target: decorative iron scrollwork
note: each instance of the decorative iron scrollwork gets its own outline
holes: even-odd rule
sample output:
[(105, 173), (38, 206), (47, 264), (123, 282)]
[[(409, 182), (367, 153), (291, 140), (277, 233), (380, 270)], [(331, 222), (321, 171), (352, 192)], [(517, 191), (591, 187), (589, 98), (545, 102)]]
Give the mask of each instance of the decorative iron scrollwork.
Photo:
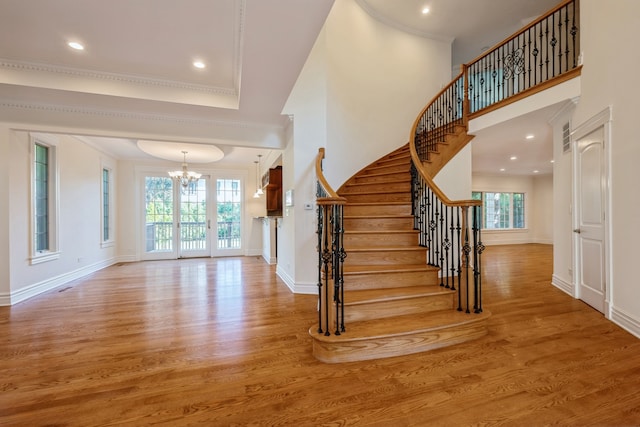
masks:
[(504, 78), (509, 79), (515, 76), (523, 73), (525, 69), (525, 62), (523, 49), (519, 48), (508, 55), (504, 57)]

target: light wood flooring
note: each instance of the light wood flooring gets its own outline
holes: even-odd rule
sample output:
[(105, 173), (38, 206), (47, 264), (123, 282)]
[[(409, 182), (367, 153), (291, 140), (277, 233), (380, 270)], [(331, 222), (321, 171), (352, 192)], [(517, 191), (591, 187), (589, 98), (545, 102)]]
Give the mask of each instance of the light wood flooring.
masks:
[(12, 307), (0, 307), (0, 426), (203, 425), (329, 426), (494, 425), (534, 426), (541, 425), (640, 425), (640, 340), (605, 319), (601, 314), (550, 285), (552, 248), (546, 245), (488, 246), (484, 256), (484, 306), (492, 312), (488, 335), (465, 344), (419, 354), (372, 361), (324, 365), (313, 357), (308, 328), (317, 320), (315, 296), (293, 295), (275, 275), (274, 269), (257, 258), (227, 258), (133, 263), (114, 266)]

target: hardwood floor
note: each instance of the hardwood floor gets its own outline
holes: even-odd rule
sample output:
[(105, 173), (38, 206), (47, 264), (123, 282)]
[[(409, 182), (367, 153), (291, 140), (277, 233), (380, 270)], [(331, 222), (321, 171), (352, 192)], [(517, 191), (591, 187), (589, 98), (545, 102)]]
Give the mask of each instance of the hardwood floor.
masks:
[(0, 307), (0, 426), (192, 425), (221, 426), (243, 425), (294, 426), (335, 425), (409, 426), (414, 425), (640, 425), (640, 340), (605, 319), (601, 314), (550, 285), (552, 248), (546, 245), (488, 246), (484, 256), (484, 306), (492, 312), (487, 335), (475, 341), (422, 354), (346, 364), (322, 364), (312, 356), (308, 328), (317, 320), (315, 296), (291, 294), (269, 265), (256, 258), (200, 259), (125, 264), (114, 266), (12, 307)]

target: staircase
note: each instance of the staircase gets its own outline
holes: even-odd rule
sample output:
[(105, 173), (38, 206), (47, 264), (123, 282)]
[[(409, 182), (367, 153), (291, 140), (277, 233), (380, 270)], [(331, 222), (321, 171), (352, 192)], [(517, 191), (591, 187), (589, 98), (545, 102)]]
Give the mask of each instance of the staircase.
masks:
[(480, 202), (476, 200), (449, 200), (433, 181), (433, 177), (473, 138), (467, 134), (468, 121), (580, 75), (579, 0), (566, 0), (469, 64), (463, 64), (461, 73), (427, 104), (414, 123), (409, 144), (396, 150), (366, 167), (351, 178), (335, 193), (322, 173), (323, 148), (316, 159), (316, 173), (318, 180), (318, 324), (308, 331), (313, 339), (313, 355), (321, 361), (332, 363), (366, 360), (410, 354), (466, 342), (486, 335), (490, 313), (482, 309), (482, 238)]
[[(418, 231), (414, 229), (414, 218), (412, 214), (411, 179), (410, 169), (411, 161), (409, 146), (405, 145), (357, 173), (338, 190), (338, 195), (347, 199), (344, 208), (344, 248), (347, 254), (344, 264), (344, 319), (347, 331), (339, 335), (319, 335), (313, 326), (310, 330), (313, 341), (313, 355), (323, 362), (334, 363), (374, 359), (416, 353), (460, 343), (478, 338), (487, 333), (486, 320), (491, 314), (487, 312), (471, 315), (456, 310), (456, 291), (440, 286), (439, 268), (427, 264), (427, 248), (419, 246)], [(467, 139), (455, 133), (441, 143), (442, 151), (448, 155), (459, 150), (451, 147)], [(434, 152), (432, 165), (439, 165), (439, 154)]]

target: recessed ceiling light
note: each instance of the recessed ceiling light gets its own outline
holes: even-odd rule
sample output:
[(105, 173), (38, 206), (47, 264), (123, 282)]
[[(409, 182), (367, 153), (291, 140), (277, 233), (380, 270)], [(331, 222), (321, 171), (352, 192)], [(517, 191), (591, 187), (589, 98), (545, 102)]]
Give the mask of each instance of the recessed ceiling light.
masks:
[(207, 66), (201, 61), (194, 61), (193, 64), (193, 66), (199, 69), (203, 69)]
[(556, 161), (552, 159), (551, 161), (550, 159), (550, 163), (554, 163)]
[(532, 134), (528, 134), (527, 136), (526, 134), (526, 139), (531, 140), (529, 139), (534, 139), (535, 136)]
[(81, 43), (77, 42), (72, 41), (67, 43), (67, 45), (73, 49), (78, 50), (84, 50), (84, 46)]
[(517, 160), (517, 156), (512, 156), (511, 155), (510, 160)]
[(427, 7), (424, 7), (422, 10), (422, 14), (428, 14), (430, 11), (431, 10)]
[(504, 172), (505, 170), (505, 168), (500, 168), (500, 172)]
[(539, 170), (534, 170), (533, 173), (535, 174), (539, 173)]

